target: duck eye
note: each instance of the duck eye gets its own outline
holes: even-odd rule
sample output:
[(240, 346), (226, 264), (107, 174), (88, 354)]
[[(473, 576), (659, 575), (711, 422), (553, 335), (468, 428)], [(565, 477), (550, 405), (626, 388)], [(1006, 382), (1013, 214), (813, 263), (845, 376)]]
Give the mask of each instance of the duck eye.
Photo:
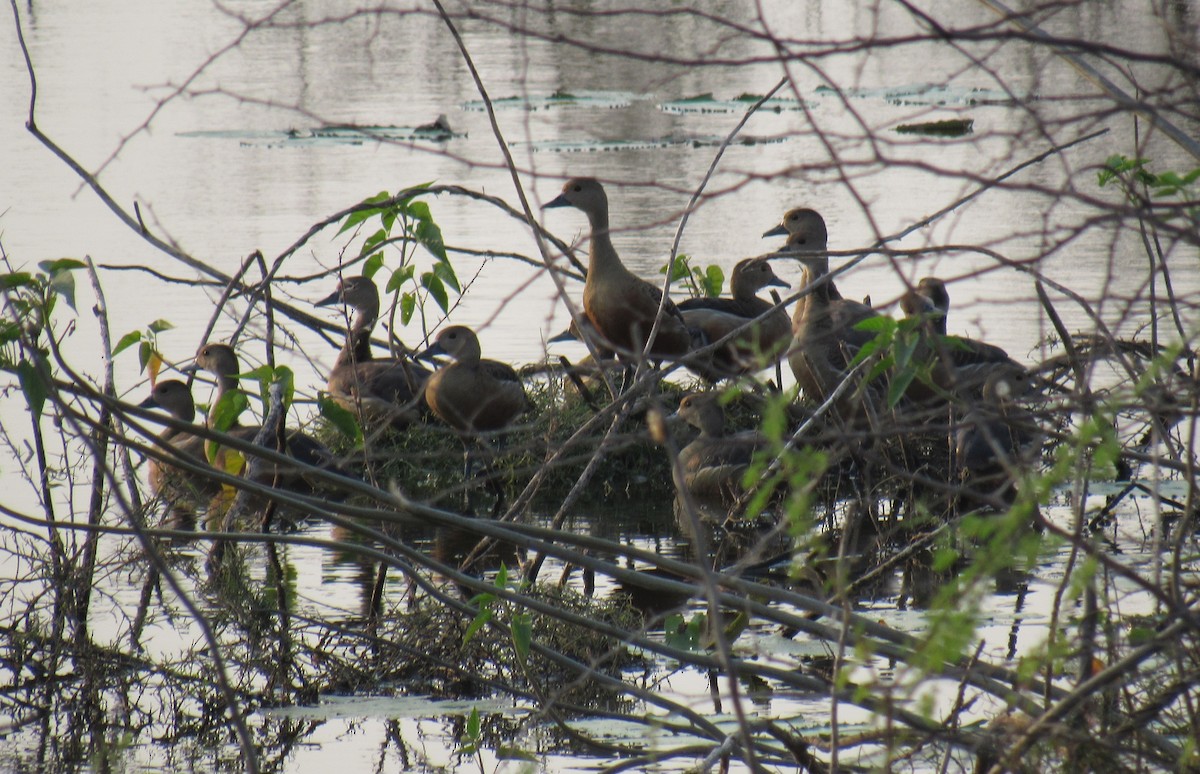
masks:
[(575, 185), (573, 189), (574, 192), (581, 192), (583, 186), (579, 185)]

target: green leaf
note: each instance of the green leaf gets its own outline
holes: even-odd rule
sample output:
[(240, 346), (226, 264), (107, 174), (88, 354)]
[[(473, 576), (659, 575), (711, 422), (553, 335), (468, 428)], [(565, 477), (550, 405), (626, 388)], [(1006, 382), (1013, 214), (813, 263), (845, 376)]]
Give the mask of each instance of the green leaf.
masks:
[(40, 420), (48, 394), (48, 388), (41, 374), (35, 365), (28, 360), (21, 360), (17, 365), (17, 373), (19, 382), (35, 421)]
[(421, 279), (421, 283), (438, 304), (444, 312), (449, 312), (449, 301), (447, 292), (441, 279), (431, 272), (422, 273)]
[(407, 325), (411, 320), (415, 312), (416, 306), (416, 297), (414, 293), (410, 292), (406, 292), (401, 296), (400, 301), (401, 320), (402, 324)]
[(481, 735), (481, 719), (477, 708), (473, 707), (468, 717), (465, 727), (465, 735), (468, 739), (475, 740), (479, 740)]
[(361, 256), (369, 255), (375, 251), (378, 245), (386, 241), (389, 236), (388, 232), (383, 229), (379, 229), (365, 239), (359, 254)]
[(39, 267), (47, 274), (53, 276), (65, 271), (69, 271), (86, 267), (85, 263), (76, 259), (65, 258), (49, 261), (43, 261), (39, 262)]
[(907, 368), (920, 343), (919, 337), (915, 335), (909, 334), (897, 339), (894, 349), (896, 363), (901, 368)]
[(916, 369), (910, 366), (901, 370), (899, 373), (894, 376), (888, 390), (888, 408), (895, 408), (913, 380), (916, 374)]
[(448, 261), (441, 230), (432, 220), (421, 220), (413, 230), (413, 236), (432, 254), (441, 262)]
[(331, 424), (344, 436), (356, 445), (361, 445), (363, 441), (363, 434), (356, 417), (353, 412), (340, 405), (325, 393), (321, 393), (318, 397), (318, 404), (319, 414)]
[(494, 614), (490, 608), (485, 608), (480, 610), (467, 629), (463, 637), (463, 645), (469, 643), (476, 633), (491, 620)]
[(277, 366), (273, 376), (273, 380), (281, 385), (282, 391), (283, 408), (286, 410), (291, 406), (294, 400), (295, 388), (295, 376), (293, 370), (286, 366)]
[(1, 275), (0, 276), (0, 289), (13, 289), (27, 286), (33, 283), (33, 275), (27, 272), (15, 272)]
[(399, 207), (393, 206), (383, 210), (380, 215), (380, 220), (384, 231), (390, 234), (393, 228), (398, 215)]
[(703, 284), (705, 292), (708, 297), (719, 297), (722, 291), (724, 284), (724, 274), (722, 268), (716, 265), (709, 265), (704, 275)]
[(238, 417), (249, 407), (249, 402), (245, 393), (240, 390), (230, 390), (223, 394), (216, 404), (212, 408), (210, 414), (210, 423), (214, 429), (225, 433), (236, 424)]
[(669, 262), (660, 267), (659, 273), (666, 275), (669, 269), (671, 270), (670, 283), (674, 283), (691, 276), (691, 271), (688, 262), (687, 256), (680, 254), (676, 258), (673, 264)]
[[(371, 207), (367, 206), (363, 209), (354, 211), (347, 215), (342, 226), (337, 233), (342, 234), (381, 212), (381, 207)], [(360, 206), (366, 205), (379, 204), (386, 201), (391, 198), (387, 191), (383, 191), (378, 194), (361, 201)]]
[(154, 348), (151, 342), (147, 340), (142, 340), (138, 350), (139, 356), (140, 372), (144, 372), (148, 364), (155, 353)]
[(385, 288), (385, 293), (392, 293), (401, 288), (403, 284), (411, 280), (415, 273), (415, 266), (408, 264), (394, 271), (390, 276)]
[(897, 321), (889, 317), (882, 315), (878, 315), (858, 322), (853, 329), (868, 332), (889, 333), (894, 334), (897, 327)]
[[(48, 284), (48, 289), (65, 299), (72, 310), (76, 310), (75, 297), (75, 279), (74, 274), (67, 270), (59, 270), (51, 274), (51, 278)], [(55, 262), (56, 264), (69, 259), (63, 259)]]
[(364, 262), (362, 270), (362, 274), (368, 278), (373, 278), (376, 273), (383, 267), (383, 257), (382, 253), (378, 253), (367, 258)]
[(149, 324), (148, 329), (153, 333), (157, 334), (174, 328), (174, 325), (170, 322), (164, 319), (159, 319)]
[(527, 612), (514, 614), (511, 626), (511, 631), (515, 649), (521, 661), (526, 661), (529, 657), (532, 635), (532, 621), (531, 614)]
[(685, 620), (682, 615), (676, 614), (668, 617), (664, 625), (665, 639), (667, 645), (678, 649), (693, 652), (701, 650), (701, 636), (703, 632), (706, 620), (705, 614), (697, 614), (689, 620)]
[(142, 340), (142, 332), (134, 330), (124, 335), (118, 342), (112, 353), (114, 357), (132, 345)]
[(433, 271), (444, 283), (450, 287), (457, 293), (461, 293), (461, 289), (456, 275), (451, 264), (447, 262), (440, 262), (433, 265)]
[(422, 201), (415, 199), (409, 199), (405, 201), (406, 207), (406, 214), (413, 219), (422, 222), (432, 222), (432, 218), (431, 211), (427, 202)]

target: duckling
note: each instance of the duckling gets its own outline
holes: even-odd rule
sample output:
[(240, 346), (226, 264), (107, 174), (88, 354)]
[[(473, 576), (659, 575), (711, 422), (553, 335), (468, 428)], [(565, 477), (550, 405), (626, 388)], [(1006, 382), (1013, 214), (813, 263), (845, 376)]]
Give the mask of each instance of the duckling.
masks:
[[(594, 178), (578, 177), (567, 181), (558, 197), (545, 204), (544, 208), (575, 207), (587, 215), (591, 230), (589, 264), (583, 299), (584, 312), (591, 322), (625, 357), (640, 358), (658, 314), (662, 295), (658, 288), (636, 276), (624, 266), (611, 241), (608, 202), (603, 186)], [(676, 357), (685, 354), (691, 347), (692, 337), (678, 308), (667, 298), (659, 328), (649, 353), (653, 358)]]
[(792, 333), (787, 314), (783, 309), (775, 309), (775, 303), (757, 297), (756, 293), (764, 287), (773, 285), (788, 287), (788, 283), (777, 277), (765, 259), (751, 258), (739, 262), (734, 269), (730, 280), (733, 298), (691, 298), (678, 305), (690, 329), (702, 331), (708, 341), (715, 342), (736, 331), (743, 330), (739, 336), (714, 352), (702, 363), (687, 366), (713, 382), (726, 377), (748, 374), (769, 366), (785, 349)]
[[(792, 254), (804, 264), (806, 283), (813, 288), (802, 305), (797, 305), (792, 320), (793, 343), (789, 353), (789, 363), (798, 383), (807, 396), (816, 401), (824, 401), (841, 381), (858, 350), (873, 338), (874, 333), (857, 330), (854, 326), (860, 321), (877, 315), (873, 309), (836, 296), (836, 290), (829, 281), (820, 281), (828, 271), (827, 232), (823, 218), (813, 210), (802, 209), (789, 212), (787, 220), (791, 232), (784, 252)], [(842, 410), (849, 408), (849, 402), (843, 401)]]
[(378, 290), (371, 279), (360, 275), (343, 277), (334, 293), (314, 304), (319, 307), (343, 303), (355, 310), (355, 315), (348, 331), (346, 341), (336, 360), (327, 382), (327, 390), (334, 401), (356, 415), (364, 428), (389, 426), (398, 430), (404, 429), (427, 408), (423, 402), (424, 386), (431, 373), (429, 369), (408, 358), (372, 359), (370, 336), (379, 314), (380, 302)]
[(492, 360), (481, 359), (480, 343), (475, 333), (465, 326), (450, 326), (440, 332), (435, 342), (420, 357), (444, 354), (451, 356), (455, 361), (436, 370), (425, 384), (425, 398), (434, 415), (461, 433), (472, 435), (503, 430), (531, 406), (517, 372), (509, 365)]
[[(827, 244), (827, 230), (823, 218), (810, 208), (794, 208), (786, 212), (781, 222), (763, 234), (764, 238), (772, 236), (790, 236), (799, 233), (806, 234), (794, 244), (805, 245), (805, 249), (819, 251), (822, 255), (813, 259), (821, 275), (829, 273), (828, 255), (824, 254)], [(827, 296), (833, 303), (831, 307), (840, 327), (851, 328), (859, 322), (877, 315), (869, 303), (870, 296), (865, 296), (862, 303), (845, 300), (831, 279)], [(797, 299), (793, 315), (801, 315), (808, 296)], [(780, 252), (786, 251), (792, 245), (791, 240)]]
[[(149, 462), (149, 483), (152, 491), (168, 504), (171, 525), (180, 528), (194, 528), (197, 504), (208, 502), (220, 492), (220, 485), (211, 477), (202, 472), (191, 471), (151, 458)], [(154, 386), (149, 396), (138, 405), (143, 408), (162, 408), (180, 421), (191, 423), (195, 420), (195, 406), (191, 391), (184, 382), (177, 380), (164, 380)], [(160, 433), (159, 438), (170, 445), (177, 454), (205, 470), (211, 470), (205, 455), (203, 438), (168, 426)]]

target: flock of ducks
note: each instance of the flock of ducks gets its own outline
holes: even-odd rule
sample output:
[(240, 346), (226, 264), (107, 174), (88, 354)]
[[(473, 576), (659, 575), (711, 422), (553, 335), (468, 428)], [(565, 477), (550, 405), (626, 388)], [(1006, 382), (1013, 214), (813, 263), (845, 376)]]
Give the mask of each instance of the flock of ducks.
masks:
[[(786, 243), (779, 253), (740, 261), (731, 273), (729, 298), (690, 298), (677, 304), (625, 267), (611, 241), (608, 200), (603, 186), (593, 178), (573, 178), (545, 208), (573, 207), (587, 216), (591, 234), (582, 312), (567, 335), (588, 340), (597, 356), (614, 357), (629, 370), (643, 361), (678, 361), (708, 382), (751, 375), (786, 359), (800, 389), (814, 405), (826, 404), (847, 425), (870, 420), (883, 403), (872, 384), (847, 389), (857, 354), (876, 334), (858, 325), (879, 314), (871, 305), (843, 298), (829, 275), (827, 224), (818, 212), (805, 208), (792, 209), (763, 237), (786, 236)], [(459, 324), (442, 329), (427, 351), (375, 358), (370, 339), (380, 313), (380, 296), (374, 282), (366, 276), (344, 276), (334, 291), (315, 305), (347, 309), (347, 336), (325, 385), (330, 397), (357, 417), (364, 430), (403, 429), (430, 413), (458, 433), (469, 450), (474, 438), (503, 432), (531, 407), (521, 380), (511, 365), (483, 358), (476, 333)], [(927, 365), (927, 378), (912, 380), (903, 398), (915, 405), (962, 405), (952, 440), (962, 465), (977, 468), (993, 465), (1031, 439), (1012, 408), (1027, 379), (1026, 371), (997, 346), (946, 334), (950, 299), (944, 283), (930, 276), (909, 289), (899, 304), (919, 336), (917, 357)], [(698, 392), (682, 398), (677, 414), (700, 433), (679, 455), (686, 490), (695, 497), (732, 503), (745, 494), (740, 488), (747, 464), (766, 441), (755, 432), (728, 435), (717, 392)], [(221, 489), (204, 476), (184, 476), (169, 464), (152, 461), (150, 482), (155, 491), (179, 508), (219, 496)], [(218, 385), (213, 407), (238, 390), (239, 358), (230, 346), (211, 342), (201, 348), (191, 369), (210, 372)], [(183, 423), (194, 422), (196, 409), (188, 386), (179, 380), (159, 382), (143, 405), (162, 407)], [(790, 318), (784, 303), (758, 295), (766, 288), (789, 286), (772, 271), (770, 259), (795, 259), (803, 265), (806, 292), (795, 300)], [(332, 457), (317, 440), (301, 432), (289, 432), (276, 447), (302, 463), (330, 468)], [(160, 438), (195, 465), (224, 466), (220, 459), (209, 459), (201, 437), (169, 427)], [(275, 464), (258, 472), (262, 480), (299, 491), (310, 487), (302, 477)], [(220, 429), (251, 441), (261, 429), (235, 423)], [(451, 360), (432, 368), (437, 354)], [(210, 426), (218, 412), (209, 410)]]

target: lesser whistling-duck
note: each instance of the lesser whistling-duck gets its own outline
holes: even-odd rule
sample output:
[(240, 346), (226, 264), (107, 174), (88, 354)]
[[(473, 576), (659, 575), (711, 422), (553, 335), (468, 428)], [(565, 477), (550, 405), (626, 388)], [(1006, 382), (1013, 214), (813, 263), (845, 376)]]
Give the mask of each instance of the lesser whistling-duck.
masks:
[(857, 351), (873, 338), (874, 333), (858, 330), (854, 326), (860, 321), (876, 315), (875, 311), (856, 302), (835, 297), (836, 291), (825, 277), (828, 269), (827, 230), (823, 218), (813, 210), (803, 209), (789, 212), (789, 226), (792, 230), (783, 251), (801, 261), (805, 267), (806, 282), (812, 289), (805, 299), (805, 303), (797, 306), (792, 319), (793, 342), (788, 356), (790, 366), (802, 390), (813, 400), (822, 401), (828, 397), (845, 375)]
[[(813, 259), (814, 265), (821, 274), (827, 274), (829, 270), (828, 256), (824, 252), (827, 241), (827, 232), (823, 218), (810, 208), (793, 208), (785, 213), (780, 223), (762, 234), (764, 238), (774, 236), (790, 236), (799, 233), (803, 235), (794, 242), (788, 241), (788, 245), (796, 245), (798, 250), (806, 245), (820, 243), (821, 256)], [(826, 280), (829, 284), (828, 298), (835, 303), (831, 307), (840, 327), (851, 327), (861, 321), (877, 314), (869, 305), (869, 294), (862, 303), (847, 300), (843, 305), (843, 297), (832, 280)], [(802, 314), (807, 300), (806, 296), (797, 299), (793, 312), (793, 316)], [(787, 245), (780, 251), (788, 249)]]
[[(240, 371), (239, 359), (231, 346), (221, 343), (207, 343), (198, 350), (194, 365), (185, 370), (205, 370), (217, 378), (217, 392), (211, 406), (220, 406), (225, 395), (240, 389), (238, 375)], [(333, 454), (321, 443), (311, 436), (299, 430), (291, 430), (286, 432), (282, 451), (301, 465), (322, 468), (344, 475), (335, 463)], [(303, 471), (272, 463), (264, 465), (257, 479), (260, 483), (277, 485), (289, 490), (306, 493), (313, 491), (313, 486), (303, 475)], [(248, 442), (254, 441), (262, 428), (257, 425), (243, 425), (234, 417), (232, 424), (224, 430), (228, 434)], [(210, 411), (209, 420), (211, 425), (215, 412)]]
[(741, 261), (734, 267), (730, 282), (733, 298), (696, 298), (684, 300), (679, 306), (690, 329), (702, 331), (708, 342), (716, 342), (735, 332), (737, 337), (711, 353), (702, 363), (689, 364), (689, 368), (710, 380), (751, 373), (768, 366), (783, 353), (791, 336), (791, 328), (787, 313), (772, 302), (758, 297), (757, 292), (767, 286), (789, 286), (779, 278), (765, 259), (752, 258)]
[[(203, 469), (210, 469), (205, 453), (203, 439), (186, 431), (168, 427), (160, 433), (159, 438), (170, 445), (173, 452), (200, 467), (202, 471), (190, 471), (153, 458), (149, 459), (149, 481), (152, 491), (166, 503), (170, 511), (172, 524), (183, 527), (193, 525), (197, 506), (206, 504), (220, 492), (220, 485), (210, 476), (205, 474)], [(158, 382), (153, 388), (149, 396), (138, 405), (143, 408), (162, 408), (179, 421), (191, 423), (195, 420), (195, 406), (191, 391), (184, 382), (172, 379)]]
[[(1000, 347), (977, 340), (947, 334), (947, 318), (950, 302), (949, 295), (944, 282), (934, 277), (926, 277), (900, 298), (900, 306), (906, 317), (919, 319), (921, 323), (919, 330), (924, 336), (922, 357), (932, 359), (934, 366), (932, 373), (933, 382), (944, 393), (951, 393), (966, 397), (978, 396), (990, 376), (997, 371), (1014, 380), (1026, 380), (1027, 370), (1014, 360)], [(918, 393), (917, 398), (929, 397)]]
[(431, 371), (408, 357), (373, 359), (369, 337), (379, 316), (380, 298), (375, 283), (368, 277), (359, 275), (343, 277), (332, 294), (318, 302), (315, 306), (330, 306), (341, 303), (355, 310), (346, 339), (327, 381), (327, 389), (332, 399), (358, 416), (364, 429), (388, 425), (396, 429), (404, 429), (425, 409), (423, 401), (424, 385)]
[(437, 369), (425, 384), (425, 398), (432, 412), (441, 420), (462, 433), (473, 434), (503, 430), (530, 406), (519, 376), (511, 366), (492, 360), (482, 359), (479, 339), (472, 330), (464, 326), (450, 326), (439, 333), (435, 342), (420, 356), (449, 355), (455, 361)]
[(662, 318), (649, 355), (656, 358), (679, 356), (690, 350), (692, 338), (679, 311), (668, 297), (664, 305), (660, 289), (633, 274), (623, 264), (613, 245), (610, 234), (608, 201), (603, 186), (593, 178), (580, 177), (567, 180), (559, 196), (546, 204), (545, 208), (574, 207), (587, 214), (591, 230), (589, 265), (584, 289), (583, 306), (585, 314), (596, 328), (626, 357), (639, 358), (645, 347), (662, 303)]

